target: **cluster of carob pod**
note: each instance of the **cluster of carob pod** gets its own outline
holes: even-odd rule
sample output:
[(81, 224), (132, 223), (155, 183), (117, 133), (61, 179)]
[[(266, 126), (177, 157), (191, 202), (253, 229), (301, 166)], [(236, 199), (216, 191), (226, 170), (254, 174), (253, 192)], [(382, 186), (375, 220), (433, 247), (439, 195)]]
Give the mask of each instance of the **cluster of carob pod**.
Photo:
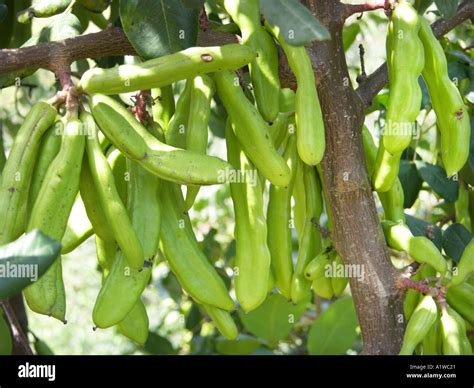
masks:
[[(69, 110), (63, 118), (49, 103), (39, 102), (30, 111), (16, 137), (2, 175), (0, 198), (0, 218), (5, 222), (0, 231), (0, 244), (10, 243), (26, 231), (37, 229), (63, 243), (62, 255), (70, 252), (94, 233), (103, 280), (93, 311), (93, 323), (100, 328), (117, 327), (120, 332), (139, 343), (145, 343), (148, 333), (148, 317), (141, 296), (150, 279), (153, 265), (162, 253), (185, 292), (204, 309), (224, 337), (235, 338), (239, 333), (229, 312), (237, 308), (223, 280), (200, 248), (187, 213), (193, 205), (200, 186), (229, 183), (234, 207), (236, 251), (234, 271), (235, 296), (240, 307), (247, 312), (259, 307), (275, 287), (289, 301), (297, 303), (309, 300), (312, 290), (321, 297), (330, 299), (343, 293), (348, 283), (347, 276), (328, 276), (327, 267), (344, 264), (319, 224), (324, 208), (324, 182), (319, 166), (325, 147), (324, 126), (311, 62), (305, 48), (288, 45), (277, 27), (261, 23), (258, 1), (217, 1), (241, 29), (242, 43), (216, 47), (196, 47), (134, 65), (124, 65), (108, 70), (96, 68), (86, 71), (77, 86), (78, 91), (87, 97), (87, 109)], [(444, 55), (427, 24), (419, 19), (408, 4), (402, 3), (394, 9), (388, 36), (388, 55), (390, 79), (390, 96), (387, 120), (415, 122), (413, 111), (402, 117), (407, 105), (419, 103), (416, 87), (409, 89), (413, 96), (396, 100), (400, 88), (413, 78), (418, 66), (408, 67), (399, 60), (407, 53), (403, 41), (412, 49), (419, 30), (424, 44), (425, 69), (423, 73), (433, 95), (441, 82), (451, 98), (456, 120), (443, 125), (444, 118), (438, 113), (438, 125), (456, 126), (443, 132), (443, 160), (449, 175), (461, 169), (462, 152), (453, 153), (453, 148), (461, 145), (467, 111), (458, 104), (459, 94), (448, 78)], [(394, 154), (393, 144), (407, 141), (384, 136), (378, 149), (365, 128), (363, 134), (367, 167), (384, 208), (385, 216), (383, 223), (387, 241), (392, 248), (405, 251), (425, 269), (432, 269), (443, 277), (448, 271), (447, 262), (429, 239), (412, 235), (404, 224), (403, 193), (397, 174), (402, 144)], [(65, 320), (66, 301), (60, 256), (47, 273), (23, 292), (32, 311)], [(455, 309), (473, 325), (472, 310), (464, 306), (474, 301), (474, 294), (466, 280), (471, 272), (473, 254), (466, 253), (448, 292), (449, 309), (445, 305), (441, 319)], [(211, 102), (216, 93), (228, 114), (226, 129), (227, 161), (206, 154)], [(150, 118), (132, 113), (110, 95), (150, 90), (153, 101)], [(279, 87), (277, 43), (282, 47), (297, 81), (297, 92)], [(426, 296), (420, 304), (416, 301), (404, 341), (407, 345), (413, 325), (420, 326), (420, 311), (425, 313)], [(235, 71), (248, 64), (253, 92), (249, 91)], [(299, 241), (298, 257), (294, 266), (292, 255), (292, 228), (293, 224)], [(186, 79), (184, 89), (175, 103), (173, 84)], [(270, 183), (268, 207), (264, 209), (266, 181)], [(406, 40), (394, 42), (400, 28), (406, 32)], [(87, 213), (87, 222), (77, 226), (79, 212)], [(332, 226), (329, 210), (326, 206), (329, 230)], [(447, 116), (447, 104), (444, 96), (443, 111)], [(443, 62), (430, 65), (428, 58)], [(433, 93), (428, 79), (434, 77)], [(185, 196), (180, 185), (186, 185)]]
[(407, 324), (401, 354), (429, 354), (472, 354), (472, 348), (465, 331), (474, 325), (474, 285), (467, 280), (474, 272), (474, 240), (467, 246), (456, 268), (448, 268), (451, 261), (445, 259), (433, 242), (425, 236), (414, 236), (406, 225), (404, 210), (404, 193), (398, 177), (399, 164), (402, 153), (410, 144), (416, 125), (416, 119), (420, 111), (422, 94), (418, 81), (420, 74), (426, 82), (437, 120), (437, 127), (441, 135), (441, 156), (447, 175), (451, 177), (458, 173), (466, 163), (469, 155), (470, 129), (469, 113), (457, 88), (449, 78), (446, 58), (442, 46), (434, 35), (429, 25), (407, 1), (400, 1), (394, 10), (389, 24), (386, 43), (390, 90), (386, 116), (386, 125), (377, 150), (369, 131), (365, 126), (362, 133), (367, 168), (384, 210), (383, 228), (386, 240), (390, 248), (405, 252), (421, 265), (411, 280), (421, 281), (428, 285), (436, 284), (442, 287), (444, 295), (436, 291), (423, 295), (415, 289), (409, 289), (405, 296), (404, 313)]

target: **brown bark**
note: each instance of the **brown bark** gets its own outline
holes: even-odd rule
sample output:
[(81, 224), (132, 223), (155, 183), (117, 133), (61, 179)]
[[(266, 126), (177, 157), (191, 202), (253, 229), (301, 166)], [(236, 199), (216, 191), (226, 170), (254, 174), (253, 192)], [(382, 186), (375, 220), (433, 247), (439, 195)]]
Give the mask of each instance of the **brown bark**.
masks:
[(364, 105), (351, 85), (343, 48), (342, 31), (344, 20), (340, 17), (343, 7), (337, 0), (311, 0), (306, 3), (331, 34), (331, 40), (313, 43), (309, 49), (313, 62), (318, 84), (318, 92), (324, 117), (327, 143), (325, 156), (322, 164), (327, 190), (327, 195), (333, 223), (332, 239), (345, 264), (356, 265), (365, 272), (363, 279), (351, 278), (350, 283), (363, 338), (364, 354), (397, 354), (400, 349), (404, 326), (399, 318), (402, 313), (402, 305), (399, 293), (395, 285), (395, 271), (391, 263), (379, 222), (370, 184), (365, 166), (361, 134), (364, 117)]

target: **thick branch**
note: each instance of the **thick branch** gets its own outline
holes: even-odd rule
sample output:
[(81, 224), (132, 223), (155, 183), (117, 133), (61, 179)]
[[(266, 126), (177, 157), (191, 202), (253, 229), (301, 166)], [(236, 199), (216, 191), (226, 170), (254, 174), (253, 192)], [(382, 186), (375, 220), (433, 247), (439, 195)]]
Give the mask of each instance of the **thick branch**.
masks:
[[(136, 52), (121, 28), (111, 27), (100, 32), (80, 36), (60, 41), (51, 42), (29, 47), (14, 49), (8, 49), (0, 50), (0, 74), (4, 74), (29, 69), (36, 69), (41, 68), (50, 70), (54, 72), (58, 78), (70, 72), (70, 65), (74, 62), (82, 59), (112, 56), (136, 55)], [(199, 34), (199, 45), (204, 46), (219, 45), (236, 42), (235, 36), (231, 34), (218, 31), (207, 31)]]
[(89, 58), (97, 58), (107, 56), (113, 56), (130, 55), (136, 52), (121, 29), (115, 27), (113, 28), (108, 28), (100, 32), (84, 35), (69, 39), (42, 44), (35, 46), (16, 49), (5, 49), (0, 51), (0, 74), (4, 74), (21, 70), (42, 68), (51, 70), (57, 74), (63, 72), (65, 68), (69, 68), (70, 64), (78, 60)]
[[(366, 81), (358, 87), (357, 91), (366, 107), (370, 105), (373, 99), (383, 87), (387, 86), (388, 80), (388, 71), (386, 63), (384, 63), (372, 74), (368, 77)], [(468, 19), (474, 17), (474, 1), (470, 0), (467, 0), (461, 3), (456, 14), (451, 18), (447, 20), (442, 18), (432, 24), (432, 28), (434, 33), (438, 39)]]
[(342, 34), (343, 22), (340, 18), (342, 4), (335, 0), (305, 0), (306, 4), (331, 33), (331, 40), (314, 42), (309, 49), (318, 82), (318, 91), (324, 118), (326, 134), (326, 152), (322, 163), (327, 199), (333, 222), (332, 239), (345, 264), (358, 268), (363, 271), (364, 276), (350, 279), (351, 290), (361, 330), (365, 354), (398, 354), (403, 336), (404, 324), (399, 318), (403, 316), (400, 290), (395, 285), (396, 271), (392, 265), (379, 222), (370, 184), (365, 166), (361, 134), (364, 117), (364, 106), (351, 85), (343, 48)]

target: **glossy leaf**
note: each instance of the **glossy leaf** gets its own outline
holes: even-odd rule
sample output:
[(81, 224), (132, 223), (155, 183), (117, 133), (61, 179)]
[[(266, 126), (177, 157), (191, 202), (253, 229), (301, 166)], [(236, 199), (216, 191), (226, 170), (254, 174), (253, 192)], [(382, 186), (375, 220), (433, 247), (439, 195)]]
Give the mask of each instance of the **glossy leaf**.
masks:
[(460, 259), (465, 248), (473, 238), (472, 234), (461, 224), (456, 223), (451, 225), (444, 231), (443, 236), (443, 248), (446, 254), (451, 258), (457, 263)]
[(301, 46), (309, 43), (315, 40), (326, 40), (330, 38), (328, 30), (322, 25), (320, 21), (316, 19), (306, 7), (297, 0), (260, 0), (261, 11), (264, 16), (270, 23), (279, 27), (283, 38), (289, 44), (295, 46)]
[(450, 202), (456, 201), (458, 194), (458, 186), (457, 182), (453, 180), (448, 178), (445, 171), (441, 167), (436, 165), (432, 165), (422, 161), (417, 161), (416, 164), (419, 173), (422, 179), (429, 184), (433, 191), (440, 196)]
[(133, 46), (144, 59), (148, 59), (162, 56), (176, 52), (195, 45), (196, 43), (198, 28), (198, 11), (183, 6), (181, 2), (174, 0), (120, 0), (120, 16), (125, 33)]
[(17, 240), (13, 242), (0, 247), (0, 299), (6, 299), (17, 294), (24, 288), (31, 284), (35, 280), (45, 273), (46, 271), (59, 255), (61, 248), (61, 244), (55, 240), (46, 236), (38, 230), (33, 231), (21, 237)]
[(436, 225), (431, 224), (423, 220), (414, 217), (406, 214), (406, 223), (410, 230), (414, 236), (421, 236), (428, 237), (436, 246), (440, 251), (442, 247), (442, 232), (440, 228)]
[(307, 301), (294, 305), (288, 301), (281, 295), (276, 293), (268, 296), (264, 303), (256, 309), (248, 313), (244, 313), (241, 309), (239, 312), (239, 316), (245, 328), (251, 333), (265, 341), (271, 347), (277, 346), (278, 342), (286, 338), (294, 325), (299, 319), (306, 309)]
[(334, 303), (315, 320), (309, 332), (307, 345), (309, 353), (313, 355), (340, 355), (344, 354), (353, 346), (356, 336), (356, 330), (358, 323), (353, 302), (351, 296), (338, 300)]

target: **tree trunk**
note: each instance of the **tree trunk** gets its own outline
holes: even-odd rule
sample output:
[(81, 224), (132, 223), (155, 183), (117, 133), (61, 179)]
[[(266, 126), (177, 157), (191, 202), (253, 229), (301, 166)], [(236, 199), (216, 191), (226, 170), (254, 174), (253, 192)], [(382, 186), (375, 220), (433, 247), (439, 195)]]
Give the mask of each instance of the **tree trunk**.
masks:
[(365, 354), (399, 354), (404, 328), (401, 297), (395, 285), (396, 271), (392, 265), (378, 217), (370, 183), (365, 165), (361, 132), (365, 116), (364, 104), (351, 85), (344, 53), (342, 37), (343, 19), (343, 5), (335, 0), (307, 0), (307, 5), (315, 15), (328, 29), (331, 35), (331, 40), (314, 42), (309, 49), (316, 75), (319, 95), (325, 123), (327, 146), (325, 156), (322, 164), (327, 190), (327, 195), (333, 223), (333, 241), (345, 264), (355, 266), (364, 276), (350, 278), (350, 285), (361, 329)]

